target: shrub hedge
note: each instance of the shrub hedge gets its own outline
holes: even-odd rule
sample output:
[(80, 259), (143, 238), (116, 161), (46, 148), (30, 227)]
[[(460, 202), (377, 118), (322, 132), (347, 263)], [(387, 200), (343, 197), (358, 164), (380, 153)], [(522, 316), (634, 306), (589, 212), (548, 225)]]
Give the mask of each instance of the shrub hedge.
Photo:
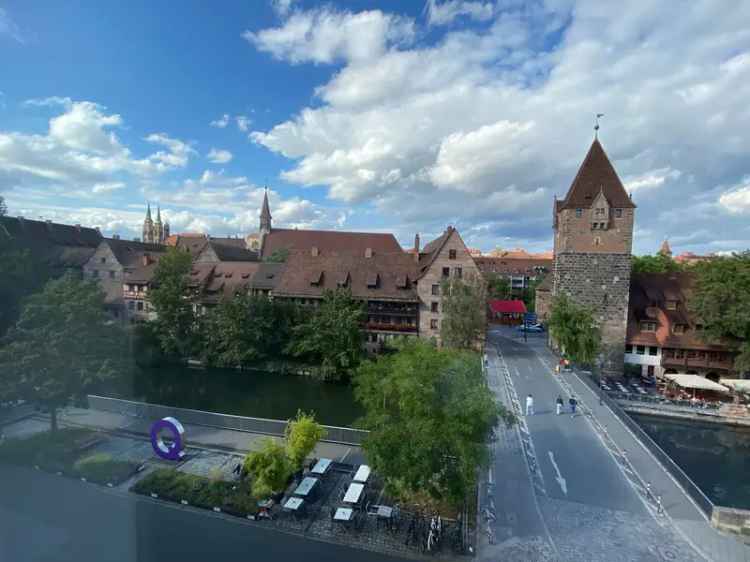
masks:
[(63, 428), (53, 432), (43, 432), (24, 438), (17, 438), (9, 439), (0, 445), (0, 460), (13, 464), (37, 466), (44, 470), (52, 472), (70, 472), (82, 446), (95, 435), (94, 431), (82, 428)]
[(101, 484), (106, 484), (111, 483), (114, 485), (121, 483), (135, 473), (139, 463), (128, 461), (123, 461), (113, 460), (109, 454), (103, 453), (97, 453), (82, 458), (76, 461), (73, 467), (73, 472), (76, 476), (84, 478), (89, 481)]

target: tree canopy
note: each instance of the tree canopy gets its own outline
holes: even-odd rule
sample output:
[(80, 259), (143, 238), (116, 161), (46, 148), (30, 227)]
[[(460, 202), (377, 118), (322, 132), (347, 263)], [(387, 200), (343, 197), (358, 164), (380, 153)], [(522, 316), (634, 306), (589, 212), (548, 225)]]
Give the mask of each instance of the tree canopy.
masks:
[(553, 301), (548, 322), (550, 333), (552, 337), (564, 354), (577, 363), (592, 365), (601, 347), (601, 331), (595, 321), (591, 310), (576, 303), (567, 296), (563, 294), (555, 297)]
[(448, 347), (459, 349), (475, 349), (483, 341), (487, 323), (486, 308), (486, 290), (484, 280), (478, 276), (466, 278), (452, 277), (444, 281), (441, 286), (441, 304), (443, 315), (440, 328), (442, 344)]
[(484, 382), (480, 357), (475, 353), (435, 347), (416, 338), (402, 344), (396, 353), (380, 356), (361, 365), (354, 378), (355, 396), (365, 409), (363, 424), (370, 432), (362, 444), (368, 461), (385, 480), (390, 492), (403, 497), (426, 492), (433, 499), (459, 505), (474, 488), (478, 468), (485, 466), (488, 459), (485, 439), (500, 417), (512, 423), (512, 415), (496, 403), (493, 395)]
[(487, 297), (490, 299), (507, 300), (511, 298), (511, 287), (509, 279), (495, 273), (486, 274), (487, 282)]
[(311, 454), (317, 444), (326, 434), (325, 428), (319, 423), (315, 419), (314, 413), (305, 413), (299, 410), (295, 419), (289, 421), (285, 431), (286, 445), (286, 453), (295, 470), (301, 468), (306, 457)]
[(109, 318), (104, 309), (104, 295), (95, 283), (81, 280), (70, 274), (58, 279), (49, 281), (40, 293), (35, 293), (26, 300), (19, 319), (6, 336), (0, 349), (0, 377), (3, 381), (2, 387), (14, 396), (44, 404), (50, 409), (52, 431), (57, 429), (57, 409), (67, 403), (71, 398), (82, 397), (93, 384), (112, 377), (125, 369), (127, 365), (126, 341), (120, 329)]
[(654, 255), (632, 256), (632, 274), (649, 273), (663, 273), (681, 271), (684, 269), (680, 264), (667, 255), (659, 253)]
[(692, 268), (696, 275), (695, 293), (689, 300), (689, 306), (692, 311), (703, 324), (702, 336), (709, 341), (722, 341), (737, 351), (734, 366), (739, 373), (750, 371), (750, 250), (730, 257), (722, 257), (699, 263)]
[(264, 262), (275, 263), (281, 263), (285, 262), (288, 258), (289, 254), (289, 248), (279, 248), (263, 259)]
[[(359, 364), (363, 355), (361, 326), (365, 316), (362, 303), (353, 299), (349, 290), (339, 289), (335, 291), (327, 291), (317, 308), (310, 312), (308, 318), (293, 328), (293, 337), (288, 349), (295, 356), (319, 366), (319, 376), (329, 380), (340, 380), (348, 376)], [(300, 314), (307, 314), (306, 310)]]
[(152, 321), (155, 333), (159, 339), (162, 350), (166, 355), (182, 358), (187, 357), (193, 346), (195, 322), (195, 316), (188, 296), (187, 279), (191, 266), (191, 256), (187, 253), (171, 246), (157, 264), (152, 285), (148, 293), (148, 299), (156, 310), (157, 318)]

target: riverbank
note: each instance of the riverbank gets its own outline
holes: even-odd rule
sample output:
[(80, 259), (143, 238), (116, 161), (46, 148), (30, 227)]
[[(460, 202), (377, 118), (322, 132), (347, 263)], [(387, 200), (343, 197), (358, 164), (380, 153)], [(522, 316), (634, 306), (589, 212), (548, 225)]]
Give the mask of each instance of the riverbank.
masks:
[(707, 411), (694, 409), (680, 408), (672, 408), (668, 406), (658, 405), (652, 405), (645, 403), (636, 403), (626, 400), (616, 400), (622, 409), (631, 414), (661, 418), (710, 423), (729, 426), (750, 428), (750, 417), (743, 417), (725, 416), (720, 414), (715, 411)]

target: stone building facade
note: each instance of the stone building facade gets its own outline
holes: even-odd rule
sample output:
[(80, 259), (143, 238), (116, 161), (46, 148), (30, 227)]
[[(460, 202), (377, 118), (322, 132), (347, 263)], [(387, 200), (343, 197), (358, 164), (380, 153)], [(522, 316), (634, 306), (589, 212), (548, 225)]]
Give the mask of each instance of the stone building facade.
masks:
[[(554, 201), (554, 258), (551, 285), (551, 297), (565, 293), (576, 302), (592, 309), (601, 329), (606, 370), (621, 371), (623, 364), (627, 326), (635, 206), (625, 189), (599, 141), (595, 139), (564, 199)], [(550, 303), (542, 302), (544, 316)]]

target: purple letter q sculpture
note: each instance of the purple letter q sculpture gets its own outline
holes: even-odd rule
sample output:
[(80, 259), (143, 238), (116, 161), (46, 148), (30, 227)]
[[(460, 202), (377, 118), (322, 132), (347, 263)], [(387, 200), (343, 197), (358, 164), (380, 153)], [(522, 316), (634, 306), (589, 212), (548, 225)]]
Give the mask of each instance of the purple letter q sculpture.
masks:
[[(185, 456), (184, 447), (184, 429), (181, 423), (173, 417), (166, 417), (153, 423), (150, 434), (152, 446), (157, 455), (166, 460), (180, 460)], [(171, 433), (172, 439), (172, 444), (167, 444), (160, 436), (161, 430), (167, 430)]]

